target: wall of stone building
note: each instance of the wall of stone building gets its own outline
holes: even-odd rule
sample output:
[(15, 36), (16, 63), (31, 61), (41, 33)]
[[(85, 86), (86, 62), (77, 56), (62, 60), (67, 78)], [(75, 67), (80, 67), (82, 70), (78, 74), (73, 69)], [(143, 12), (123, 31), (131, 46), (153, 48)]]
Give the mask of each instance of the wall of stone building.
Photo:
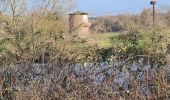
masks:
[(88, 15), (69, 15), (69, 19), (70, 25), (69, 24), (70, 28), (70, 33), (83, 34), (89, 34), (90, 23), (89, 23), (88, 19)]

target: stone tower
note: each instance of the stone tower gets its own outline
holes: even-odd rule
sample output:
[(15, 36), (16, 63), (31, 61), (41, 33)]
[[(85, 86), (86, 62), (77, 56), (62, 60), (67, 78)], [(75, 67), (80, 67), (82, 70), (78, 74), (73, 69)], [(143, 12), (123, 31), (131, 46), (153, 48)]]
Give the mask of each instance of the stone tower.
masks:
[(78, 34), (79, 35), (84, 34), (88, 34), (91, 32), (89, 32), (91, 24), (92, 23), (89, 23), (88, 17), (88, 13), (85, 13), (77, 11), (78, 12), (76, 12), (69, 14), (69, 21), (70, 33), (73, 34)]

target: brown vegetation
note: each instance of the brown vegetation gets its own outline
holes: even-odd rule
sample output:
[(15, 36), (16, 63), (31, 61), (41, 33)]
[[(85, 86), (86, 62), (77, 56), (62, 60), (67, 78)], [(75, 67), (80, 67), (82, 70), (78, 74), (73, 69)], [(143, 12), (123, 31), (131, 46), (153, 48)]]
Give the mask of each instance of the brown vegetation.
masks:
[[(156, 32), (145, 30), (152, 27), (150, 10), (144, 10), (141, 14), (135, 15), (124, 15), (101, 17), (97, 18), (97, 19), (92, 26), (92, 29), (98, 32), (128, 31), (127, 34), (124, 34), (117, 37), (121, 44), (117, 46), (117, 48), (101, 49), (96, 46), (83, 46), (82, 48), (75, 48), (71, 45), (82, 42), (80, 37), (68, 34), (68, 20), (65, 14), (69, 9), (68, 5), (71, 5), (70, 1), (65, 0), (64, 3), (59, 0), (45, 0), (37, 1), (35, 8), (31, 10), (23, 9), (27, 6), (25, 4), (27, 0), (2, 0), (2, 8), (6, 8), (10, 13), (4, 11), (0, 16), (0, 85), (0, 99), (9, 100), (35, 99), (39, 100), (45, 99), (56, 100), (114, 100), (126, 99), (128, 100), (140, 100), (147, 99), (152, 100), (159, 99), (166, 100), (168, 97), (168, 86), (169, 70), (168, 72), (169, 67), (164, 57), (169, 54), (169, 50), (166, 48), (169, 42), (168, 41), (169, 37), (163, 34), (160, 35), (160, 29), (169, 27), (169, 10), (162, 13), (158, 11), (157, 23), (159, 23)], [(143, 38), (147, 38), (147, 41), (144, 41), (145, 47), (139, 45)], [(153, 34), (145, 36), (140, 32), (148, 32)], [(82, 44), (84, 45), (84, 40)]]
[[(100, 16), (93, 20), (92, 26), (92, 30), (100, 33), (113, 32), (118, 32), (127, 31), (135, 29), (142, 30), (151, 29), (153, 24), (152, 21), (152, 10), (150, 9), (144, 9), (141, 13), (137, 14), (126, 14), (111, 16)], [(170, 27), (169, 23), (169, 19), (170, 13), (169, 15), (170, 10), (168, 9), (166, 9), (163, 13), (161, 10), (157, 10), (156, 17), (156, 24), (158, 28), (168, 28)]]

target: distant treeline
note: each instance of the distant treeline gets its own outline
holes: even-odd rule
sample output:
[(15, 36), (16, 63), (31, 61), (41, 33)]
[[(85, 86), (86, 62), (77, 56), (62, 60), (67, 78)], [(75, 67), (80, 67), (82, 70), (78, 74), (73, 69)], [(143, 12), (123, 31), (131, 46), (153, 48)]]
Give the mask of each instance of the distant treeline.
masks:
[[(135, 28), (138, 29), (143, 29), (145, 30), (151, 28), (153, 24), (152, 19), (153, 15), (152, 14), (152, 9), (144, 9), (141, 13), (135, 14), (124, 14), (112, 16), (101, 16), (94, 18), (90, 18), (92, 22), (91, 30), (102, 33), (109, 32), (113, 32), (128, 31)], [(158, 28), (166, 28), (170, 27), (170, 9), (159, 9), (157, 10), (156, 11), (156, 24)]]

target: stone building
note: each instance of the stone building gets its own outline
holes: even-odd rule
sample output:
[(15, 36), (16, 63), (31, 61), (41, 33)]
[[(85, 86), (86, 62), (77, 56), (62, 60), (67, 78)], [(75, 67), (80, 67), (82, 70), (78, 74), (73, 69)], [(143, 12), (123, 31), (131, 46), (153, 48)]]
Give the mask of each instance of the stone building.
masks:
[(73, 34), (78, 34), (79, 35), (83, 34), (87, 34), (91, 33), (89, 32), (91, 24), (88, 19), (88, 13), (85, 13), (77, 11), (78, 12), (76, 12), (69, 14), (69, 21), (70, 33)]

